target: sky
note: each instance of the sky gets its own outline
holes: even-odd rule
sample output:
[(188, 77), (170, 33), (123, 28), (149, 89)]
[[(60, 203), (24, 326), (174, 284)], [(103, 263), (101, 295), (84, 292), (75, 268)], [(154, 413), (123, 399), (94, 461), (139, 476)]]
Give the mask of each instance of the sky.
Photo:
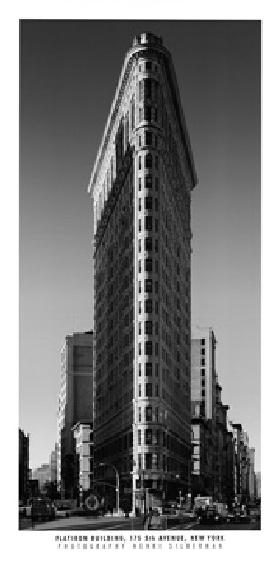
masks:
[(131, 45), (134, 35), (147, 30), (160, 35), (172, 55), (199, 180), (192, 197), (193, 254), (192, 259), (192, 324), (213, 327), (217, 338), (217, 371), (223, 390), (223, 402), (230, 405), (229, 417), (235, 422), (240, 422), (250, 436), (250, 445), (256, 447), (256, 469), (260, 469), (260, 230), (261, 192), (260, 188), (261, 132), (260, 22), (208, 21), (39, 21), (22, 22), (20, 40), (20, 252), (19, 425), (30, 434), (30, 466), (35, 467), (47, 460), (56, 440), (56, 418), (60, 380), (60, 349), (67, 334), (90, 329), (92, 324), (92, 212), (87, 187), (125, 55)]

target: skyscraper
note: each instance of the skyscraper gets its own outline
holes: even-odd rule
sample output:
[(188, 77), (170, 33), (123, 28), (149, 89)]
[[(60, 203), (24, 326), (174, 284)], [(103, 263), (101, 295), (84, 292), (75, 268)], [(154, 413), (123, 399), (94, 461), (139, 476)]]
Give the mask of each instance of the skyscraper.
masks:
[(93, 331), (77, 333), (67, 337), (61, 352), (61, 384), (59, 397), (58, 416), (58, 435), (57, 458), (57, 479), (62, 498), (72, 498), (77, 494), (76, 471), (75, 444), (73, 432), (73, 428), (78, 422), (85, 423), (92, 423), (92, 400), (93, 384), (92, 365)]
[(190, 379), (191, 239), (190, 216), (191, 190), (196, 186), (196, 175), (172, 60), (161, 39), (150, 33), (143, 33), (135, 38), (126, 56), (88, 188), (93, 204), (94, 262), (94, 331), (96, 336), (93, 368), (95, 468), (104, 463), (117, 469), (120, 479), (120, 507), (125, 500), (133, 510), (142, 510), (145, 502), (158, 504), (163, 498), (175, 498), (179, 492), (183, 495), (190, 491), (191, 434)]

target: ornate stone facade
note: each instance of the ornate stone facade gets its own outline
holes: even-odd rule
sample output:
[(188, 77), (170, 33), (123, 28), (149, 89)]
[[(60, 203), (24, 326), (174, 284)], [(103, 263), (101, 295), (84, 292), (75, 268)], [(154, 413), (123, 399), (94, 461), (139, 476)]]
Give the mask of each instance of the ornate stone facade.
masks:
[(94, 434), (96, 470), (104, 462), (116, 467), (120, 475), (120, 507), (142, 510), (147, 501), (158, 504), (165, 498), (175, 498), (179, 492), (186, 494), (190, 489), (191, 443), (190, 362), (190, 295), (191, 246), (190, 209), (191, 191), (196, 183), (196, 176), (173, 66), (170, 55), (160, 39), (151, 34), (142, 34), (136, 38), (125, 59), (119, 82), (89, 185), (93, 205), (94, 263), (94, 329), (95, 337), (94, 364)]

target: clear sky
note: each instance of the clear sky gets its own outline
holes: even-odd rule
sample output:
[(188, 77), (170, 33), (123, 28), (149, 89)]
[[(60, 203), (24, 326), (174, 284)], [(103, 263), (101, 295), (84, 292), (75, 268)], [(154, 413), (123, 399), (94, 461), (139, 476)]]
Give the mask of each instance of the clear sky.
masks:
[(20, 177), (20, 427), (30, 434), (30, 463), (33, 467), (47, 460), (56, 440), (56, 417), (60, 377), (60, 349), (67, 334), (90, 329), (92, 322), (92, 217), (87, 185), (125, 55), (135, 34), (147, 30), (161, 35), (173, 58), (188, 129), (190, 135), (199, 182), (193, 194), (192, 217), (193, 243), (192, 278), (192, 324), (212, 325), (217, 337), (217, 368), (223, 391), (223, 401), (231, 406), (230, 417), (243, 425), (250, 437), (250, 444), (256, 447), (256, 468), (260, 469), (260, 212), (261, 204), (260, 181), (260, 22), (252, 22), (78, 21), (25, 21), (21, 27)]

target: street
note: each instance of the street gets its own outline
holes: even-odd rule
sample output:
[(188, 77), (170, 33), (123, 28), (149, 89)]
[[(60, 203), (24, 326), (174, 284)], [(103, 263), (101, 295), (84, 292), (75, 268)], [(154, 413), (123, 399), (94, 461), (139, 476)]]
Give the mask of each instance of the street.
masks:
[[(142, 517), (136, 518), (98, 517), (99, 518), (73, 516), (68, 518), (58, 519), (53, 521), (36, 523), (33, 530), (45, 531), (49, 530), (60, 531), (75, 531), (90, 530), (94, 531), (101, 530), (116, 530), (135, 531), (143, 530), (143, 521)], [(195, 521), (185, 521), (180, 523), (168, 525), (168, 530), (173, 530), (218, 531), (229, 531), (234, 530), (238, 531), (245, 530), (260, 530), (260, 521), (254, 521), (247, 523), (224, 523), (212, 526), (208, 525), (201, 525)], [(19, 519), (19, 530), (32, 530), (31, 519)]]

